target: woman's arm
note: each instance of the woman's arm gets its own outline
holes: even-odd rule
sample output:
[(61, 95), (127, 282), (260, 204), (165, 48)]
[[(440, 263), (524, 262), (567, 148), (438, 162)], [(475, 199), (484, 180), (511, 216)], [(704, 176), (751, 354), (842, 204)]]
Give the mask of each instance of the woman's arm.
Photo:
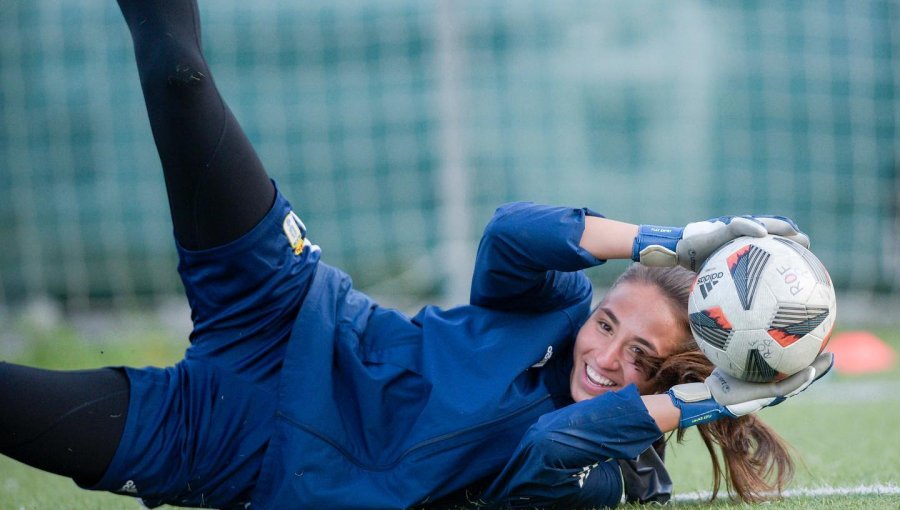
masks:
[(684, 227), (637, 225), (604, 218), (588, 209), (555, 207), (520, 202), (508, 204), (499, 208), (484, 232), (477, 255), (470, 302), (476, 305), (515, 311), (548, 311), (569, 306), (590, 297), (590, 284), (579, 270), (598, 265), (609, 259), (628, 259), (654, 266), (681, 266), (696, 271), (711, 252), (732, 239), (746, 235), (760, 237), (770, 234), (786, 236), (808, 246), (808, 239), (788, 218), (767, 216), (727, 216), (688, 224)]
[(507, 466), (481, 498), (489, 507), (520, 508), (552, 507), (557, 508), (595, 508), (616, 506), (622, 499), (624, 485), (625, 499), (630, 502), (668, 501), (673, 487), (662, 460), (662, 446), (653, 444), (667, 432), (678, 427), (680, 413), (667, 394), (639, 396), (635, 388), (630, 388), (567, 407), (546, 415), (528, 430)]
[(681, 415), (680, 409), (675, 406), (668, 394), (659, 394), (655, 395), (644, 395), (641, 398), (647, 410), (659, 429), (664, 433), (672, 431), (678, 428)]
[(512, 203), (500, 207), (486, 228), (479, 249), (473, 286), (473, 301), (515, 297), (539, 290), (547, 281), (546, 272), (556, 270), (569, 272), (600, 264), (607, 259), (630, 259), (639, 226), (598, 216), (589, 210), (546, 206), (524, 203)]
[(543, 416), (528, 430), (505, 468), (481, 497), (489, 506), (506, 507), (538, 507), (583, 508), (615, 506), (621, 500), (623, 479), (617, 459), (636, 459), (663, 435), (633, 385), (620, 391), (607, 393), (596, 398), (571, 405)]
[(600, 260), (618, 259), (631, 259), (634, 241), (638, 231), (637, 225), (622, 222), (601, 217), (589, 216), (585, 218), (585, 227), (579, 245)]
[(542, 312), (564, 308), (579, 303), (590, 304), (591, 284), (579, 270), (603, 263), (580, 245), (585, 229), (585, 218), (590, 218), (593, 213), (584, 209), (548, 206), (529, 203), (511, 203), (500, 207), (486, 227), (479, 246), (473, 278), (470, 302), (475, 305), (519, 312)]

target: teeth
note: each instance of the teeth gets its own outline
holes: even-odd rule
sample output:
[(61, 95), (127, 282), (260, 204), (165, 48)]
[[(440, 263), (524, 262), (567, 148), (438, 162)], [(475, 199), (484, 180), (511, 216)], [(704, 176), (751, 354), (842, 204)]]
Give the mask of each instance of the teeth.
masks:
[(589, 380), (593, 383), (597, 385), (604, 386), (612, 386), (616, 384), (609, 379), (603, 376), (596, 372), (593, 368), (586, 364), (586, 373)]

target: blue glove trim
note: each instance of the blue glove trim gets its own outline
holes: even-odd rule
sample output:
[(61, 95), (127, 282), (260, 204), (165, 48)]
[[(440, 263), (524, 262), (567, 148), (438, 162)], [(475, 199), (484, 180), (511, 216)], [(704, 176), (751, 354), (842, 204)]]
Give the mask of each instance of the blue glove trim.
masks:
[(778, 397), (765, 407), (771, 407), (779, 404), (783, 402), (788, 399), (785, 397)]
[(696, 425), (712, 422), (724, 417), (729, 417), (733, 418), (737, 417), (711, 398), (696, 402), (685, 402), (677, 398), (671, 389), (667, 393), (675, 406), (681, 411), (681, 416), (679, 422), (679, 428), (685, 428)]
[(779, 215), (772, 215), (765, 214), (761, 215), (750, 215), (749, 217), (757, 222), (761, 219), (770, 218), (782, 221), (786, 223), (798, 233), (802, 233), (799, 227), (795, 221), (788, 217)]
[(632, 254), (632, 260), (636, 262), (640, 262), (640, 253), (644, 248), (654, 245), (658, 245), (675, 252), (677, 243), (682, 239), (684, 228), (652, 225), (640, 225), (636, 236), (633, 243)]

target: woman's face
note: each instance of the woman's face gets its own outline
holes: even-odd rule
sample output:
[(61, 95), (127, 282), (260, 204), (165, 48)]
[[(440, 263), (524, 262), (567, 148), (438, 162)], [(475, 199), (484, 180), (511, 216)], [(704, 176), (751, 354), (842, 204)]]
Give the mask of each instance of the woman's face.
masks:
[(637, 369), (635, 361), (643, 355), (665, 356), (673, 352), (688, 334), (670, 302), (656, 286), (637, 282), (624, 282), (614, 287), (578, 332), (573, 353), (574, 364), (570, 379), (571, 396), (576, 402), (592, 398), (608, 391), (619, 390), (631, 383), (636, 384), (642, 395), (649, 392), (647, 377)]

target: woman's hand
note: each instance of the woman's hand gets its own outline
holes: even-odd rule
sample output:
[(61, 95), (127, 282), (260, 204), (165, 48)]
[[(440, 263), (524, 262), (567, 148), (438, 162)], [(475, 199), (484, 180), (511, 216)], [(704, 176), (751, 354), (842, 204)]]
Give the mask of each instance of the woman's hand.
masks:
[(648, 225), (640, 225), (632, 246), (632, 260), (650, 266), (670, 266), (679, 265), (693, 271), (698, 271), (704, 262), (713, 252), (726, 243), (740, 236), (763, 237), (769, 234), (782, 236), (795, 241), (807, 248), (809, 247), (809, 239), (791, 219), (781, 216), (726, 216), (689, 224), (683, 228)]
[(781, 381), (766, 383), (752, 383), (732, 377), (717, 369), (702, 383), (692, 383), (676, 385), (667, 392), (674, 406), (680, 410), (679, 429), (712, 421), (725, 417), (735, 418), (755, 412), (765, 407), (776, 405), (806, 389), (809, 385), (826, 374), (833, 366), (834, 358), (832, 353), (823, 353), (807, 368)]

